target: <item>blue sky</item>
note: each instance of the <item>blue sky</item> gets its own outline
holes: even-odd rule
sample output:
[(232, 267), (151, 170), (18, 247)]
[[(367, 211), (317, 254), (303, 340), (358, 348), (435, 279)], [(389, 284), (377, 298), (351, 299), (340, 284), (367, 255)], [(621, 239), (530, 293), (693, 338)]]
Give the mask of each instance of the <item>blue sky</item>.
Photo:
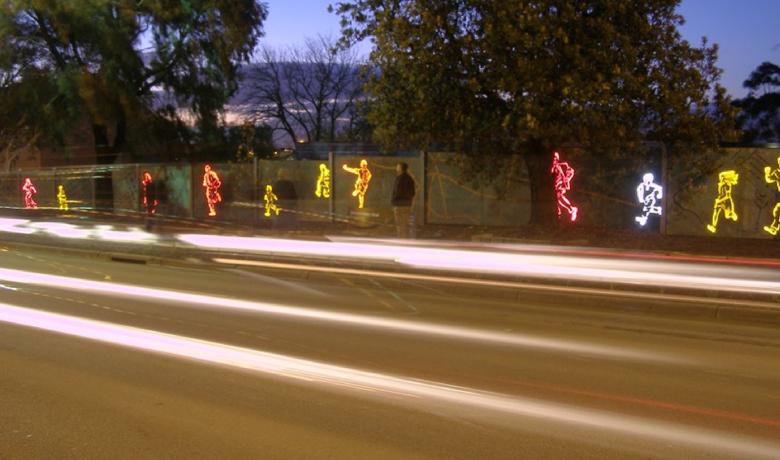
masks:
[[(751, 71), (763, 61), (780, 62), (780, 28), (777, 21), (780, 16), (780, 0), (683, 0), (680, 10), (688, 22), (681, 28), (685, 37), (697, 45), (703, 35), (720, 46), (719, 64), (724, 70), (723, 83), (734, 97), (744, 96), (745, 92), (741, 86)], [(327, 6), (333, 0), (266, 0), (271, 13), (265, 25), (266, 35), (264, 43), (271, 46), (293, 45), (302, 42), (305, 37), (312, 37), (320, 34), (338, 37), (339, 33), (338, 17), (327, 12)]]

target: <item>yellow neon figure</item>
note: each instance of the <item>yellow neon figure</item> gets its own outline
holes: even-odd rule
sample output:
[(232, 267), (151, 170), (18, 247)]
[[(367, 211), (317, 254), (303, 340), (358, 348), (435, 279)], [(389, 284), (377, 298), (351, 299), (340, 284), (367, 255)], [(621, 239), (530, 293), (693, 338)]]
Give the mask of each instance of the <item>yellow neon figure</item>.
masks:
[(368, 162), (364, 159), (360, 161), (360, 168), (349, 168), (346, 164), (342, 166), (344, 170), (358, 176), (356, 180), (352, 194), (353, 197), (358, 197), (359, 207), (361, 210), (364, 206), (365, 200), (365, 195), (367, 191), (369, 183), (372, 177), (372, 175), (368, 167)]
[(719, 174), (718, 195), (715, 200), (712, 219), (712, 223), (707, 225), (707, 229), (714, 234), (717, 230), (718, 222), (721, 213), (723, 213), (725, 218), (736, 222), (738, 219), (732, 194), (733, 187), (738, 184), (739, 174), (732, 170), (724, 171)]
[(271, 217), (272, 213), (274, 213), (278, 216), (281, 210), (276, 204), (278, 198), (273, 192), (272, 185), (267, 185), (266, 187), (264, 199), (265, 203), (265, 210), (264, 217)]
[(59, 207), (59, 211), (60, 210), (68, 211), (68, 200), (63, 185), (58, 185), (58, 192), (56, 196), (58, 200)]
[[(768, 183), (775, 183), (778, 191), (780, 191), (780, 157), (777, 158), (778, 165), (778, 169), (773, 169), (769, 166), (764, 167), (765, 177), (765, 181)], [(773, 221), (771, 225), (765, 226), (762, 228), (771, 235), (776, 236), (780, 230), (780, 201), (775, 206), (773, 212)]]
[(321, 198), (330, 198), (330, 178), (331, 172), (324, 163), (319, 165), (320, 174), (317, 180), (315, 192), (316, 197)]

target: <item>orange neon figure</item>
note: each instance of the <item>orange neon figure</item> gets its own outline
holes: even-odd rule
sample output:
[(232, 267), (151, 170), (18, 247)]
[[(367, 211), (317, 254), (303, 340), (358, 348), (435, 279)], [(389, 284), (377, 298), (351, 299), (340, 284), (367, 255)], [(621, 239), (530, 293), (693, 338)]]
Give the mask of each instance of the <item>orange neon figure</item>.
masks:
[[(773, 169), (769, 166), (764, 167), (765, 175), (765, 181), (768, 183), (774, 183), (776, 186), (778, 191), (780, 192), (780, 157), (777, 158), (778, 165), (778, 169)], [(775, 206), (773, 212), (773, 221), (771, 225), (765, 226), (763, 227), (765, 231), (774, 236), (776, 236), (780, 230), (780, 201)]]
[(68, 201), (66, 193), (63, 185), (58, 185), (58, 192), (56, 196), (58, 200), (59, 210), (62, 210), (67, 211), (68, 209)]
[(206, 165), (204, 169), (205, 173), (203, 179), (203, 184), (207, 204), (209, 211), (208, 215), (213, 217), (217, 215), (216, 209), (216, 205), (222, 201), (222, 197), (218, 190), (222, 184), (217, 174), (210, 165)]
[(37, 208), (37, 204), (33, 198), (36, 193), (37, 195), (37, 189), (33, 184), (30, 178), (26, 178), (22, 187), (22, 191), (24, 192), (24, 200), (25, 208), (31, 209), (32, 208)]
[(638, 200), (643, 206), (642, 215), (635, 218), (636, 222), (643, 226), (645, 226), (651, 214), (662, 215), (662, 206), (657, 203), (663, 196), (663, 187), (654, 182), (654, 177), (652, 173), (648, 173), (643, 176), (643, 182), (637, 188), (637, 196)]
[(346, 164), (342, 166), (344, 170), (353, 174), (357, 175), (357, 177), (352, 194), (353, 197), (358, 197), (359, 207), (361, 210), (364, 206), (365, 200), (365, 195), (367, 191), (369, 183), (372, 177), (372, 175), (368, 167), (367, 160), (364, 159), (360, 161), (360, 168), (349, 168)]
[[(154, 188), (152, 176), (148, 171), (143, 173), (141, 184), (142, 186), (142, 198), (144, 209), (149, 215), (155, 215), (159, 203)], [(150, 190), (152, 193), (151, 200), (149, 194)]]
[(330, 184), (331, 180), (330, 177), (331, 173), (327, 166), (324, 163), (319, 165), (320, 174), (317, 180), (315, 192), (316, 197), (321, 198), (330, 198)]
[(707, 225), (707, 229), (712, 233), (716, 233), (721, 212), (725, 218), (736, 222), (738, 219), (732, 194), (733, 187), (738, 184), (739, 174), (732, 170), (719, 172), (718, 195), (715, 200), (712, 218), (712, 223)]
[(276, 203), (278, 199), (274, 193), (271, 185), (266, 185), (265, 193), (264, 197), (265, 205), (265, 210), (264, 217), (271, 217), (272, 213), (278, 216), (281, 210)]
[(578, 217), (578, 208), (571, 203), (566, 194), (571, 188), (571, 183), (575, 174), (575, 170), (566, 162), (560, 161), (560, 156), (558, 152), (554, 152), (551, 172), (554, 176), (554, 189), (556, 194), (557, 206), (557, 212), (559, 219), (562, 215), (563, 210), (569, 213), (571, 222), (575, 222)]

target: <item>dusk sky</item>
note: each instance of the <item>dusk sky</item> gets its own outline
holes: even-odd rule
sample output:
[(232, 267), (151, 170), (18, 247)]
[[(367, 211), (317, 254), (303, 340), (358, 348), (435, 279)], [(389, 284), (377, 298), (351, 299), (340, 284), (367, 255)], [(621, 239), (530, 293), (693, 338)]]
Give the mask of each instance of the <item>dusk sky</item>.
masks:
[[(734, 97), (745, 95), (742, 84), (752, 70), (765, 60), (780, 63), (780, 30), (777, 26), (777, 20), (780, 16), (780, 0), (684, 0), (680, 11), (688, 21), (682, 30), (685, 37), (697, 45), (703, 35), (720, 46), (719, 64), (724, 70), (723, 83)], [(327, 12), (327, 6), (333, 0), (267, 0), (270, 14), (265, 26), (266, 32), (265, 45), (279, 46), (299, 43), (306, 37), (322, 34), (338, 37), (339, 31), (338, 17)]]

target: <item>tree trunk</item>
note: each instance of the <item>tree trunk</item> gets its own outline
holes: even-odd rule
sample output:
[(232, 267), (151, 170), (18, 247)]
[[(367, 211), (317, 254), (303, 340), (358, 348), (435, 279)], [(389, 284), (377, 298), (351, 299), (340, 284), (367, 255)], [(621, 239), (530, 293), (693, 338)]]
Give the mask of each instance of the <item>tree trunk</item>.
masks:
[(528, 170), (531, 196), (531, 224), (549, 227), (553, 225), (557, 222), (557, 218), (555, 197), (551, 172), (551, 164), (552, 152), (538, 144), (528, 149), (523, 156)]

